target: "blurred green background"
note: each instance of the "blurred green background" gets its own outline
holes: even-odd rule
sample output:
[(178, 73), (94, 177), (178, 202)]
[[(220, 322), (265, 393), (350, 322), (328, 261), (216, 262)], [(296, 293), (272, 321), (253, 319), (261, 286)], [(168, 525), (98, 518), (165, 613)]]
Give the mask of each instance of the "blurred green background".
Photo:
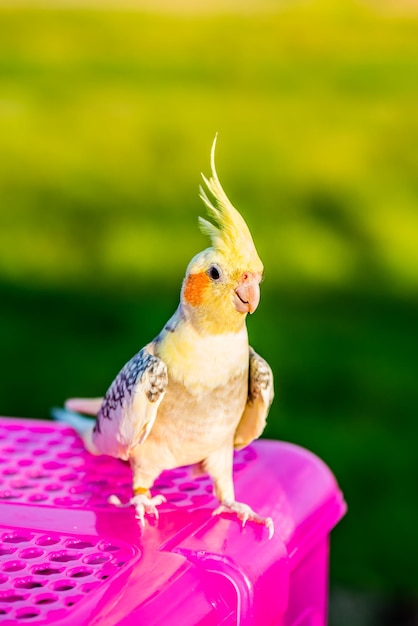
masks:
[(418, 8), (415, 2), (399, 1), (206, 1), (196, 8), (192, 2), (92, 3), (88, 6), (9, 2), (0, 2), (0, 345), (1, 349), (0, 412), (7, 415), (47, 418), (50, 407), (73, 395), (101, 396), (123, 363), (156, 334), (176, 307), (183, 273), (191, 257), (209, 243), (197, 229), (197, 216), (204, 211), (197, 192), (201, 170), (208, 174), (210, 145), (218, 130), (217, 169), (227, 193), (247, 219), (266, 269), (260, 309), (249, 321), (250, 342), (274, 367), (277, 394), (265, 436), (297, 442), (319, 454), (335, 472), (349, 506), (348, 514), (333, 533), (331, 567), (331, 626), (407, 625), (418, 624), (417, 456), (418, 361), (417, 356), (418, 272)]

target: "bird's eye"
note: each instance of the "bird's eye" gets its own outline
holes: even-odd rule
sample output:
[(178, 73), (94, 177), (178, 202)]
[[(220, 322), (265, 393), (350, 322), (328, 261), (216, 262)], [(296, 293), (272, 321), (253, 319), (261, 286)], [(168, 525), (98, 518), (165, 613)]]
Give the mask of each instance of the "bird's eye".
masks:
[(217, 281), (219, 280), (221, 276), (221, 272), (219, 268), (215, 265), (211, 265), (208, 270), (208, 274), (212, 281)]

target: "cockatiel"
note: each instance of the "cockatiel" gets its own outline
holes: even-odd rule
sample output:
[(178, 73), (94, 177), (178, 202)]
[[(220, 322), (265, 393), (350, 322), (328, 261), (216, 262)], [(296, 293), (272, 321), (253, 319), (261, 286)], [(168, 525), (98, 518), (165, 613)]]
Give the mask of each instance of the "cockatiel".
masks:
[[(212, 174), (209, 180), (202, 175), (207, 190), (213, 198), (213, 203), (201, 186), (200, 195), (213, 222), (199, 217), (201, 230), (210, 237), (212, 245), (191, 260), (182, 285), (179, 307), (157, 337), (136, 354), (120, 371), (103, 399), (71, 399), (66, 402), (66, 410), (97, 415), (96, 422), (83, 437), (91, 453), (109, 455), (129, 461), (133, 474), (133, 496), (128, 505), (134, 506), (142, 526), (145, 514), (158, 515), (157, 507), (165, 500), (162, 495), (152, 496), (150, 490), (162, 471), (194, 463), (213, 478), (215, 495), (221, 504), (213, 513), (234, 512), (244, 525), (249, 520), (265, 525), (272, 536), (273, 532), (273, 519), (261, 517), (247, 505), (235, 500), (232, 470), (234, 448), (242, 448), (261, 435), (273, 397), (273, 376), (269, 365), (249, 346), (246, 325), (246, 314), (254, 312), (259, 303), (263, 266), (246, 223), (228, 199), (219, 181), (215, 167), (216, 136), (211, 153)], [(115, 495), (109, 500), (118, 506), (124, 506)]]

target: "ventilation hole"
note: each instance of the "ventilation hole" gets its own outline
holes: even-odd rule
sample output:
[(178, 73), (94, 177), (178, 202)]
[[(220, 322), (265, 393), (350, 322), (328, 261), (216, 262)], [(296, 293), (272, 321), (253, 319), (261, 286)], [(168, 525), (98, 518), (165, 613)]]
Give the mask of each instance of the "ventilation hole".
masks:
[(195, 495), (191, 497), (191, 500), (194, 506), (201, 506), (211, 501), (212, 500), (212, 496), (208, 494), (198, 494), (200, 495)]
[(42, 465), (46, 469), (61, 469), (66, 466), (65, 465), (64, 463), (60, 463), (57, 461), (48, 461)]
[(29, 548), (22, 550), (19, 554), (19, 558), (30, 559), (37, 558), (41, 556), (42, 556), (43, 552), (42, 550), (33, 548)]
[(3, 448), (2, 447), (2, 452), (5, 452), (6, 454), (11, 455), (15, 453), (16, 452), (16, 448), (11, 446), (7, 446)]
[(179, 502), (187, 499), (187, 495), (180, 493), (174, 493), (170, 494), (167, 494), (167, 501), (170, 502)]
[(29, 501), (32, 502), (40, 502), (44, 501), (48, 499), (48, 496), (44, 494), (40, 493), (35, 493), (37, 494), (33, 494), (29, 497)]
[(169, 489), (174, 487), (174, 483), (169, 481), (166, 481), (162, 482), (156, 481), (154, 484), (154, 488), (159, 490), (162, 489), (162, 490)]
[(82, 578), (90, 575), (94, 572), (90, 569), (86, 568), (80, 568), (73, 570), (67, 574), (72, 578)]
[(32, 537), (31, 536), (23, 535), (16, 533), (11, 533), (3, 535), (2, 539), (4, 542), (11, 543), (18, 543), (27, 542), (31, 541)]
[(25, 568), (26, 566), (25, 562), (19, 561), (11, 561), (5, 563), (2, 568), (4, 572), (10, 572), (19, 571)]
[(54, 428), (45, 426), (31, 426), (29, 429), (30, 432), (43, 434), (52, 433), (54, 432)]
[(15, 480), (11, 482), (11, 487), (15, 489), (18, 489), (23, 490), (32, 488), (32, 485), (29, 483), (25, 481), (21, 480)]
[(25, 596), (17, 594), (10, 594), (8, 595), (4, 595), (0, 597), (0, 601), (2, 602), (9, 603), (19, 602), (25, 600), (26, 598)]
[(32, 580), (22, 579), (17, 581), (16, 580), (15, 587), (17, 588), (26, 589), (30, 589), (39, 588), (43, 587), (43, 584), (39, 582)]
[(60, 592), (72, 590), (75, 586), (75, 584), (69, 581), (59, 581), (53, 585), (53, 589), (56, 591)]
[(85, 562), (88, 564), (95, 565), (104, 563), (110, 560), (110, 556), (105, 555), (101, 554), (93, 554), (95, 555), (87, 556)]
[(38, 469), (33, 469), (35, 470), (30, 470), (27, 475), (30, 479), (37, 480), (42, 480), (50, 478), (50, 474), (43, 472)]
[(4, 547), (0, 547), (0, 556), (8, 555), (13, 553), (13, 552), (17, 549), (12, 547), (8, 548)]
[(33, 460), (29, 459), (22, 459), (18, 461), (18, 465), (21, 467), (25, 467), (29, 466), (33, 464)]
[(47, 442), (49, 446), (53, 446), (60, 445), (61, 441), (61, 440), (56, 439), (52, 439)]
[(78, 478), (78, 475), (74, 473), (70, 473), (72, 474), (67, 474), (60, 477), (61, 480), (64, 481), (72, 481)]
[(65, 599), (65, 603), (67, 606), (71, 606), (86, 596), (82, 595), (84, 594), (78, 594), (75, 596), (70, 596), (70, 597)]
[(56, 562), (68, 562), (72, 561), (77, 560), (80, 558), (80, 554), (69, 553), (65, 552), (62, 552), (58, 553), (54, 553), (50, 556), (50, 560)]
[(71, 540), (66, 542), (66, 544), (65, 544), (67, 548), (79, 549), (83, 549), (93, 547), (92, 543), (85, 541)]
[(170, 478), (174, 479), (185, 478), (188, 474), (189, 473), (185, 470), (174, 470), (170, 471)]
[[(86, 472), (91, 470), (88, 467), (86, 470), (86, 467), (84, 463), (79, 463), (73, 462), (75, 463), (71, 465), (71, 469), (72, 469), (76, 472)], [(77, 454), (77, 458), (78, 457), (81, 455)]]
[(196, 483), (190, 482), (186, 483), (184, 483), (179, 486), (179, 489), (182, 491), (193, 491), (199, 488), (199, 487)]
[(45, 567), (33, 569), (34, 573), (39, 575), (46, 576), (50, 576), (61, 573), (62, 572), (62, 568), (54, 568), (45, 566)]
[(50, 483), (50, 484), (45, 487), (45, 488), (47, 491), (51, 491), (53, 492), (61, 490), (63, 488), (62, 485), (61, 485), (57, 483)]
[(12, 476), (17, 474), (18, 472), (19, 471), (15, 468), (11, 467), (4, 468), (3, 475), (8, 476)]
[(12, 492), (8, 491), (1, 491), (0, 494), (0, 499), (7, 500), (17, 499), (22, 496), (20, 495), (22, 494), (13, 494)]
[(119, 547), (109, 543), (102, 542), (99, 547), (101, 550), (106, 551), (117, 551), (120, 549)]
[(53, 545), (59, 543), (59, 538), (52, 536), (46, 535), (41, 537), (36, 541), (37, 545), (44, 546), (48, 546)]
[(38, 617), (40, 613), (35, 609), (33, 608), (28, 608), (30, 607), (23, 609), (16, 614), (17, 618), (20, 619), (29, 619), (33, 618)]
[(59, 599), (58, 596), (50, 594), (46, 594), (46, 595), (39, 596), (35, 601), (37, 605), (42, 605), (51, 604), (55, 602)]
[(57, 457), (61, 459), (68, 459), (72, 458), (76, 456), (76, 453), (74, 452), (62, 451), (57, 454)]

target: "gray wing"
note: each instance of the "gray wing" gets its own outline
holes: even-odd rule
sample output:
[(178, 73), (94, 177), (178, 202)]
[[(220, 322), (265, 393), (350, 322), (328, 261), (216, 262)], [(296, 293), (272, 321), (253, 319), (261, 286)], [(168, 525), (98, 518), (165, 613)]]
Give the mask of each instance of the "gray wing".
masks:
[(122, 369), (111, 385), (106, 394), (101, 405), (93, 432), (93, 443), (98, 452), (127, 460), (131, 451), (147, 437), (154, 423), (158, 408), (165, 394), (168, 382), (167, 369), (165, 362), (152, 354), (152, 343), (133, 357)]
[(249, 360), (249, 373), (248, 400), (234, 437), (234, 447), (237, 449), (243, 448), (261, 435), (265, 427), (268, 412), (274, 397), (273, 373), (270, 367), (266, 361), (261, 357), (250, 347)]

